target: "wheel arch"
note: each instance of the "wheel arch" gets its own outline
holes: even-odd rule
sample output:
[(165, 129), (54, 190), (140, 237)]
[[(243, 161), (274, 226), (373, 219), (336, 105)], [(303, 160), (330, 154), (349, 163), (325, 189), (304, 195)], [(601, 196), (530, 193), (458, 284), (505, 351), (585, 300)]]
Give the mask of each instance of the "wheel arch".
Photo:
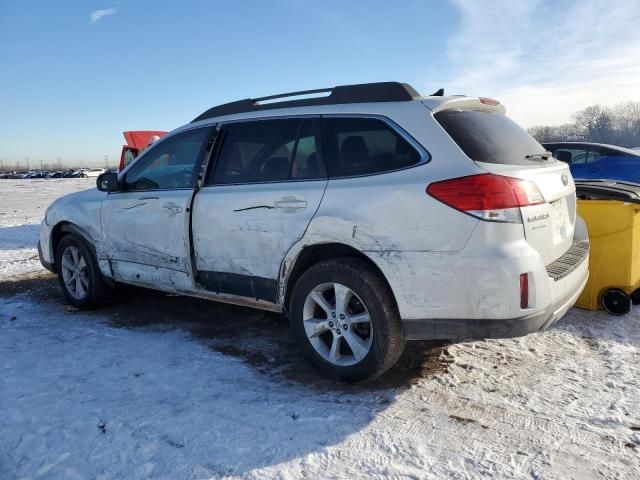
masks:
[(343, 243), (335, 242), (310, 244), (302, 247), (292, 259), (288, 261), (285, 260), (281, 269), (280, 288), (280, 300), (286, 313), (289, 309), (289, 306), (293, 289), (297, 281), (304, 272), (314, 265), (324, 261), (336, 258), (352, 257), (361, 259), (371, 266), (378, 274), (388, 288), (396, 307), (398, 306), (396, 296), (387, 276), (383, 270), (371, 257), (354, 247)]
[(93, 251), (95, 255), (95, 247), (92, 237), (84, 230), (71, 222), (65, 221), (61, 221), (53, 227), (51, 235), (51, 246), (54, 269), (56, 262), (56, 255), (58, 246), (63, 237), (67, 234), (73, 234), (83, 239)]

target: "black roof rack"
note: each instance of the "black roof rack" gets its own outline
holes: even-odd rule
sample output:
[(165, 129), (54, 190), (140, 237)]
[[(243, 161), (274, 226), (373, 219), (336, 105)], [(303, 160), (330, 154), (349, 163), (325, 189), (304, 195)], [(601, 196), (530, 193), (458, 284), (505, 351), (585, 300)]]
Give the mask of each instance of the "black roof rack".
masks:
[[(357, 103), (409, 101), (420, 98), (420, 94), (412, 87), (406, 83), (392, 82), (378, 82), (361, 84), (337, 86), (332, 88), (328, 88), (294, 92), (251, 99), (245, 99), (213, 107), (203, 113), (192, 121), (195, 122), (209, 118), (233, 114), (281, 108), (322, 105), (327, 105)], [(322, 93), (330, 93), (326, 96), (312, 98), (298, 99), (262, 104), (260, 102), (283, 98)]]

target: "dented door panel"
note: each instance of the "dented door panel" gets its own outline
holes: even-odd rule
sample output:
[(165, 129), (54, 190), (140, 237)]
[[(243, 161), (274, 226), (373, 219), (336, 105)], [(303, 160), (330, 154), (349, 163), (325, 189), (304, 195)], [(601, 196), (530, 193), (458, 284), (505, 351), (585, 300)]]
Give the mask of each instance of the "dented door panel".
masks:
[(195, 197), (193, 211), (193, 240), (197, 272), (211, 272), (244, 275), (248, 282), (251, 277), (277, 280), (281, 262), (289, 248), (300, 239), (319, 205), (326, 186), (326, 180), (239, 185), (215, 186), (202, 188)]
[[(148, 284), (160, 282), (169, 286), (177, 280), (171, 280), (175, 272), (182, 273), (178, 277), (190, 276), (189, 221), (188, 211), (193, 191), (192, 189), (140, 192), (130, 192), (111, 194), (103, 203), (102, 214), (105, 254), (112, 264), (116, 280)], [(169, 275), (164, 282), (162, 275)], [(186, 286), (182, 279), (181, 288)], [(144, 266), (152, 268), (148, 272)]]

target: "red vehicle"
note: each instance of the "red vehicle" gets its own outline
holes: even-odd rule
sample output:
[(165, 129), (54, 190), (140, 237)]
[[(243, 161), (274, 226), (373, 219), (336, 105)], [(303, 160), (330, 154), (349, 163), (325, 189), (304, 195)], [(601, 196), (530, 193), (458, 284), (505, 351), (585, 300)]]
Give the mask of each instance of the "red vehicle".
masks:
[(153, 136), (162, 137), (168, 133), (164, 131), (125, 131), (123, 134), (126, 140), (127, 144), (122, 146), (119, 168), (120, 172), (122, 170), (138, 156), (149, 144)]

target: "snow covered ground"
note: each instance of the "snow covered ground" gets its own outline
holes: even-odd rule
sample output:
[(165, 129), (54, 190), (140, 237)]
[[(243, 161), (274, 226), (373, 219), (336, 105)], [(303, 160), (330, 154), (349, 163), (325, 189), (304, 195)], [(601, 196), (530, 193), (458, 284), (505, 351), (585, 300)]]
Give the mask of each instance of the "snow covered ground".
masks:
[(277, 315), (135, 289), (120, 294), (112, 304), (95, 312), (83, 313), (67, 308), (54, 277), (40, 268), (35, 247), (39, 223), (49, 202), (64, 193), (94, 186), (94, 180), (0, 180), (0, 478), (106, 479), (311, 478), (640, 478), (640, 308), (624, 318), (574, 309), (550, 331), (524, 338), (449, 345), (413, 344), (396, 368), (373, 384), (346, 386), (319, 379), (299, 355), (286, 331), (286, 323)]

